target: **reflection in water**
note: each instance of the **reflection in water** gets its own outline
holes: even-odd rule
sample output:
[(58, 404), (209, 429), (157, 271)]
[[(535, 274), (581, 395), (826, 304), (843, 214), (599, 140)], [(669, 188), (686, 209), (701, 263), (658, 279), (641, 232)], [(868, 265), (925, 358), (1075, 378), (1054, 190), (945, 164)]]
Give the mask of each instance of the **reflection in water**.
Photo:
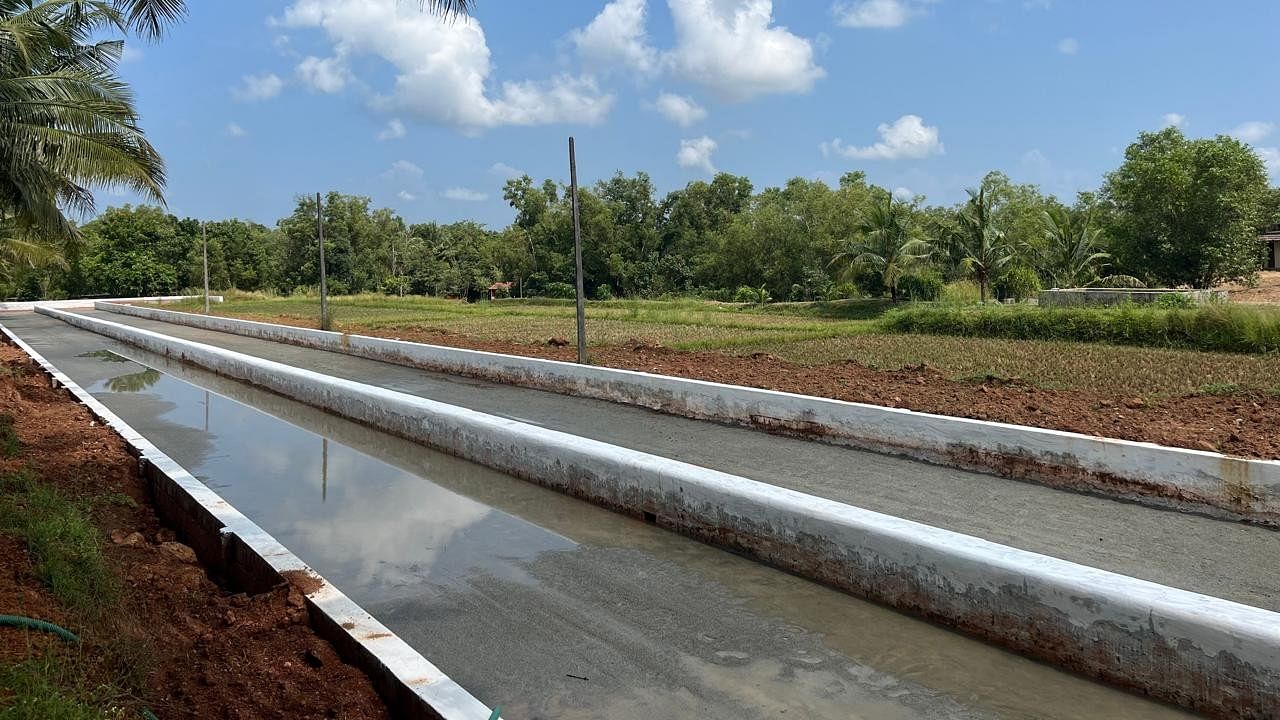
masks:
[(131, 362), (128, 358), (108, 350), (101, 349), (88, 352), (81, 353), (75, 357), (90, 358), (98, 358), (105, 362), (114, 362), (116, 363)]
[(142, 371), (123, 375), (108, 379), (106, 383), (106, 388), (113, 392), (137, 392), (152, 387), (161, 379), (161, 372), (149, 368)]

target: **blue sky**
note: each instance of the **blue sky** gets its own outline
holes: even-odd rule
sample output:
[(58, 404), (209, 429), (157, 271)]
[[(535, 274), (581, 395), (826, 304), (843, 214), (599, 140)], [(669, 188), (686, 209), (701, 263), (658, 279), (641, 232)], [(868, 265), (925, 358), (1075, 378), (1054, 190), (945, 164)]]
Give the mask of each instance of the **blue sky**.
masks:
[[(537, 2), (478, 0), (472, 19), (446, 22), (418, 12), (413, 0), (192, 1), (191, 16), (159, 44), (130, 43), (121, 71), (137, 90), (144, 127), (169, 164), (168, 202), (172, 213), (205, 218), (240, 217), (271, 224), (291, 210), (296, 194), (333, 190), (371, 196), (376, 206), (392, 207), (409, 221), (476, 219), (498, 228), (511, 220), (500, 187), (516, 171), (567, 182), (566, 137), (577, 137), (580, 182), (587, 184), (618, 171), (648, 171), (662, 193), (719, 170), (749, 176), (758, 189), (798, 176), (834, 181), (844, 172), (863, 169), (873, 183), (949, 205), (992, 168), (1066, 198), (1098, 185), (1139, 131), (1178, 123), (1189, 135), (1235, 134), (1258, 148), (1280, 181), (1279, 3), (1274, 0), (840, 0), (641, 0)], [(99, 207), (125, 203), (129, 196), (102, 194)]]

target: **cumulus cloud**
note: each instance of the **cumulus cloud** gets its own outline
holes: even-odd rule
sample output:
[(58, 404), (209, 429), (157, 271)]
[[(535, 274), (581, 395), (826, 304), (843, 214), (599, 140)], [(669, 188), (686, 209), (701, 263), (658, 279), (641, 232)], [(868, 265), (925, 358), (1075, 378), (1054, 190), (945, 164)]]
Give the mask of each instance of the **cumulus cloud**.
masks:
[(400, 190), (397, 195), (401, 199), (407, 201), (413, 201), (417, 199), (416, 195), (406, 190)]
[(334, 93), (350, 80), (349, 60), (366, 55), (382, 58), (395, 70), (393, 85), (374, 96), (374, 107), (472, 131), (506, 125), (533, 125), (563, 122), (599, 124), (613, 107), (614, 97), (601, 91), (591, 76), (560, 75), (544, 81), (503, 82), (493, 87), (491, 58), (482, 27), (475, 18), (461, 20), (445, 18), (436, 13), (422, 12), (417, 3), (407, 3), (396, 0), (293, 0), (277, 23), (291, 28), (321, 28), (335, 48), (333, 57), (299, 64), (299, 71), (315, 88)]
[(521, 177), (525, 175), (525, 171), (519, 169), (502, 162), (496, 162), (490, 168), (491, 173), (504, 179), (513, 179)]
[(893, 189), (892, 196), (896, 199), (905, 202), (912, 200), (915, 196), (913, 192), (910, 188), (900, 186)]
[(1262, 141), (1272, 133), (1275, 129), (1275, 124), (1270, 122), (1256, 121), (1250, 121), (1241, 124), (1231, 131), (1230, 135), (1244, 142), (1253, 144)]
[(1187, 120), (1185, 116), (1178, 113), (1171, 112), (1163, 115), (1162, 120), (1164, 127), (1169, 127), (1182, 128), (1186, 126)]
[(1263, 147), (1254, 149), (1265, 165), (1268, 173), (1271, 177), (1280, 178), (1280, 147)]
[(937, 126), (926, 126), (920, 116), (908, 114), (901, 117), (892, 123), (882, 123), (877, 127), (881, 140), (873, 145), (862, 147), (846, 145), (838, 138), (828, 143), (822, 143), (820, 147), (824, 155), (834, 155), (854, 159), (881, 159), (886, 160), (909, 159), (918, 159), (945, 152), (940, 140)]
[(676, 77), (706, 88), (725, 101), (743, 101), (763, 94), (808, 92), (826, 72), (814, 63), (812, 42), (773, 24), (771, 0), (668, 0), (675, 27), (676, 46), (664, 56), (664, 61)]
[(419, 178), (424, 174), (424, 170), (415, 164), (406, 160), (398, 160), (392, 163), (391, 168), (383, 174), (388, 177)]
[(904, 0), (859, 0), (855, 2), (838, 2), (831, 8), (838, 24), (845, 27), (886, 29), (899, 27), (907, 23), (912, 17), (920, 12), (918, 7)]
[(451, 187), (442, 192), (445, 198), (458, 201), (474, 202), (485, 201), (489, 196), (485, 193), (462, 187)]
[(381, 141), (400, 139), (405, 137), (407, 133), (406, 128), (402, 121), (397, 118), (393, 118), (388, 122), (386, 127), (378, 133), (377, 139)]
[(225, 127), (225, 134), (234, 138), (241, 138), (247, 136), (248, 132), (236, 122), (229, 122)]
[(688, 127), (701, 121), (706, 118), (708, 112), (691, 98), (684, 96), (668, 93), (661, 93), (654, 103), (654, 108), (669, 120), (683, 127)]
[(704, 136), (697, 138), (680, 140), (680, 148), (677, 154), (677, 163), (682, 167), (700, 168), (708, 174), (715, 174), (715, 168), (712, 162), (712, 155), (717, 147), (717, 143), (709, 137)]
[(622, 66), (647, 74), (655, 72), (659, 65), (659, 55), (656, 49), (648, 44), (645, 28), (647, 0), (615, 0), (606, 5), (598, 15), (584, 28), (577, 29), (569, 34), (581, 58), (590, 63)]
[(304, 84), (316, 91), (332, 94), (342, 91), (345, 87), (350, 77), (350, 72), (347, 66), (344, 53), (327, 58), (320, 58), (313, 56), (308, 56), (299, 62), (296, 69), (298, 75)]
[(251, 102), (269, 99), (278, 95), (283, 90), (283, 80), (271, 72), (258, 75), (247, 75), (242, 78), (241, 85), (231, 90), (233, 95), (238, 101)]
[(1079, 42), (1074, 38), (1067, 37), (1058, 41), (1056, 45), (1058, 52), (1068, 55), (1075, 55), (1079, 49)]

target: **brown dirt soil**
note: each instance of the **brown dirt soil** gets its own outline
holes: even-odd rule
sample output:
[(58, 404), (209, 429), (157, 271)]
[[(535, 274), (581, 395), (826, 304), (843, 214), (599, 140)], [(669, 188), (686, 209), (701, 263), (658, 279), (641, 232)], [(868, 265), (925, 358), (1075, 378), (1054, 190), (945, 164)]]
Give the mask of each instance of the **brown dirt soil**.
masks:
[(1252, 287), (1241, 285), (1226, 285), (1219, 288), (1229, 291), (1231, 300), (1235, 302), (1252, 303), (1268, 303), (1273, 304), (1280, 303), (1280, 271), (1263, 271), (1259, 273), (1258, 283)]
[[(230, 594), (210, 580), (186, 545), (160, 524), (148, 501), (146, 490), (123, 440), (62, 391), (50, 388), (48, 377), (17, 348), (0, 343), (0, 412), (12, 412), (22, 449), (18, 458), (0, 460), (0, 473), (29, 467), (41, 481), (51, 483), (72, 497), (100, 500), (94, 502), (94, 522), (100, 530), (107, 563), (122, 588), (122, 602), (99, 619), (79, 618), (62, 610), (34, 576), (24, 548), (11, 538), (0, 536), (0, 614), (20, 614), (53, 620), (80, 634), (84, 641), (80, 654), (99, 659), (98, 672), (110, 680), (131, 674), (139, 706), (146, 705), (161, 718), (384, 718), (389, 716), (367, 677), (341, 660), (329, 644), (315, 636), (308, 625), (303, 595), (289, 584), (259, 595)], [(49, 638), (0, 627), (0, 662), (9, 663), (25, 658), (29, 647), (57, 647)], [(114, 492), (129, 496), (135, 503), (100, 501)]]
[[(598, 365), (908, 409), (931, 413), (1032, 426), (1258, 458), (1280, 458), (1280, 397), (1262, 393), (1227, 395), (1194, 394), (1153, 400), (1098, 392), (1042, 389), (1018, 380), (957, 381), (926, 365), (891, 371), (871, 369), (851, 361), (822, 365), (800, 365), (766, 354), (735, 356), (714, 352), (686, 352), (634, 341), (625, 345), (591, 348), (591, 360)], [(533, 345), (483, 340), (437, 330), (408, 327), (376, 328), (344, 327), (345, 332), (487, 351), (569, 361), (576, 359), (576, 347), (555, 344)], [(304, 321), (275, 318), (251, 318), (302, 325)]]

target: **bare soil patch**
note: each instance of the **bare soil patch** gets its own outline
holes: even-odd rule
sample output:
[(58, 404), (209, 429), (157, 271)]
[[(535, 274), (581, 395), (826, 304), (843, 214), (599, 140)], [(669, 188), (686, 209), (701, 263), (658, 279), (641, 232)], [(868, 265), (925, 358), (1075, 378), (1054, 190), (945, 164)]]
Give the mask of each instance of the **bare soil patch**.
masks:
[[(805, 366), (764, 353), (738, 357), (716, 352), (685, 352), (641, 342), (623, 345), (591, 348), (591, 360), (599, 365), (941, 414), (1039, 427), (1259, 458), (1280, 458), (1280, 396), (1258, 392), (1231, 394), (1189, 394), (1153, 399), (1103, 392), (1043, 389), (1018, 379), (984, 378), (969, 382), (952, 380), (936, 369), (923, 364), (896, 370), (875, 370), (851, 361)], [(458, 334), (409, 327), (371, 328), (355, 326), (344, 328), (347, 332), (487, 351), (569, 361), (576, 360), (576, 348), (554, 342), (538, 345), (482, 340)], [(279, 318), (254, 318), (269, 322), (290, 322)]]
[(1256, 303), (1273, 303), (1280, 304), (1280, 271), (1263, 271), (1259, 273), (1258, 283), (1252, 287), (1241, 285), (1227, 285), (1220, 288), (1229, 291), (1231, 300), (1235, 302)]
[(145, 706), (162, 718), (384, 718), (389, 716), (366, 676), (340, 659), (332, 647), (310, 631), (302, 593), (288, 584), (258, 596), (229, 593), (210, 580), (189, 549), (158, 521), (125, 443), (64, 392), (50, 388), (48, 378), (17, 348), (0, 343), (0, 412), (12, 413), (21, 446), (19, 456), (0, 460), (0, 474), (29, 468), (41, 482), (51, 484), (69, 496), (89, 502), (110, 572), (119, 580), (121, 600), (101, 617), (89, 618), (64, 610), (34, 575), (23, 544), (0, 535), (0, 614), (19, 614), (53, 621), (79, 634), (84, 643), (73, 650), (43, 634), (0, 628), (0, 663), (11, 664), (42, 651), (74, 654), (104, 681), (120, 684), (132, 694), (133, 718)]

